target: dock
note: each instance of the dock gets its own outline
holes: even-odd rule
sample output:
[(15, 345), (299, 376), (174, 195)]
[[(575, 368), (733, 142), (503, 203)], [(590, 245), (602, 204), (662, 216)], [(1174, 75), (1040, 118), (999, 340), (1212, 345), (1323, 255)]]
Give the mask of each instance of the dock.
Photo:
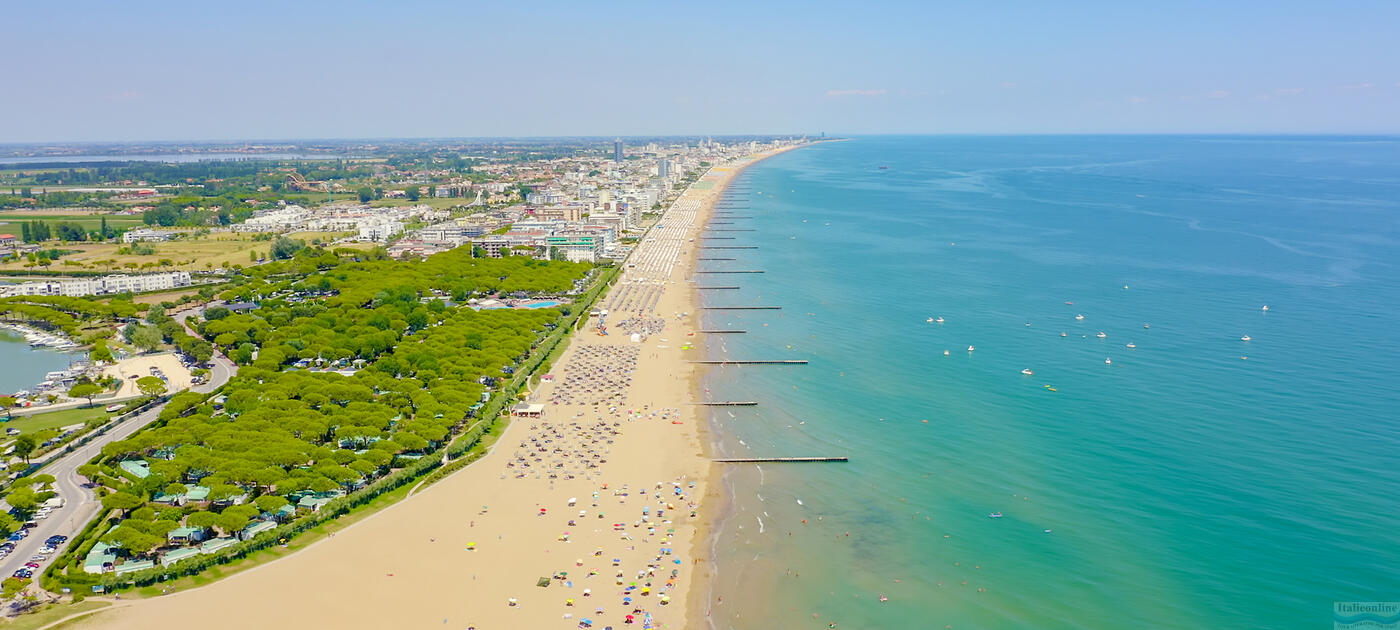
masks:
[(781, 310), (782, 306), (732, 306), (708, 306), (700, 307), (704, 310)]
[(719, 365), (746, 365), (789, 364), (794, 365), (803, 364), (807, 364), (809, 360), (801, 359), (796, 360), (692, 360), (688, 363)]
[(710, 460), (715, 463), (808, 463), (831, 462), (849, 462), (848, 456), (832, 456), (830, 457), (759, 457), (737, 458), (719, 458)]
[(692, 402), (691, 405), (706, 406), (757, 406), (759, 402), (753, 401), (712, 401), (710, 402)]

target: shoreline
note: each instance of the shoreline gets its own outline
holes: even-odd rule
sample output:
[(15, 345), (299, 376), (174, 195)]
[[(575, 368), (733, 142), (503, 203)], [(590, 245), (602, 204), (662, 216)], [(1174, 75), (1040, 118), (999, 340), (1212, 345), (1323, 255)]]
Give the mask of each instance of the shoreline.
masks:
[[(690, 555), (694, 564), (694, 575), (685, 595), (686, 614), (683, 627), (687, 630), (711, 629), (710, 613), (714, 582), (718, 574), (715, 551), (720, 524), (728, 517), (732, 506), (732, 491), (724, 488), (725, 472), (722, 465), (709, 462), (716, 449), (716, 432), (708, 413), (700, 406), (695, 413), (702, 458), (707, 468), (704, 493), (700, 511), (700, 519), (690, 544)], [(739, 165), (731, 167), (727, 174), (710, 192), (709, 197), (697, 213), (695, 233), (697, 239), (731, 182), (749, 167), (777, 155), (823, 141), (788, 147), (755, 156)], [(688, 393), (695, 400), (703, 400), (705, 380), (711, 372), (711, 366), (697, 365), (690, 370)], [(690, 281), (686, 293), (690, 312), (696, 313), (694, 324), (701, 327), (700, 316), (703, 301), (695, 283)], [(700, 251), (697, 245), (689, 254), (687, 264), (692, 270), (697, 266)], [(700, 345), (708, 353), (708, 341), (702, 338)]]

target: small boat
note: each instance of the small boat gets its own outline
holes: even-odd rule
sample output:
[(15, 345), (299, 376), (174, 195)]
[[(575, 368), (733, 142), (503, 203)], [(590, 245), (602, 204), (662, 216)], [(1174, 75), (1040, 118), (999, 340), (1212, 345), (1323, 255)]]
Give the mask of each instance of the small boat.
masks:
[(1111, 365), (1112, 363), (1111, 358), (1106, 358), (1105, 360), (1105, 364), (1107, 365)]
[(1065, 305), (1073, 305), (1073, 302), (1071, 301), (1067, 301), (1066, 300)]
[(993, 512), (988, 515), (988, 518), (996, 519), (1001, 518), (1003, 518), (1003, 514), (999, 512)]
[(1033, 375), (1033, 371), (1027, 368), (1028, 369), (1023, 369), (1021, 372), (1022, 374), (1027, 376), (1031, 376)]
[(1057, 392), (1058, 390), (1054, 387), (1048, 384), (1047, 384), (1043, 387), (1047, 390), (1053, 392)]
[(1251, 337), (1247, 335), (1241, 337), (1241, 341), (1246, 342), (1247, 342), (1251, 341)]
[(1268, 305), (1264, 305), (1261, 309), (1262, 311), (1266, 312), (1270, 310)]
[(1137, 347), (1134, 343), (1130, 342), (1125, 346), (1130, 349), (1134, 349)]
[(1096, 336), (1099, 338), (1106, 338), (1107, 334), (1102, 331), (1098, 332)]
[(945, 350), (943, 354), (945, 356), (950, 356), (950, 352), (951, 351)]
[(888, 597), (882, 594), (878, 597), (879, 601), (883, 603), (888, 601)]
[(877, 167), (880, 170), (888, 170), (889, 167), (884, 165), (881, 165)]
[(968, 352), (972, 352), (975, 351), (975, 347), (971, 345), (970, 345), (967, 350)]
[(930, 317), (931, 318), (927, 318), (926, 321), (928, 323), (934, 323), (934, 318)]
[(1144, 323), (1143, 328), (1146, 329), (1150, 329), (1150, 324), (1146, 323)]
[(1060, 334), (1061, 337), (1067, 337), (1067, 333), (1062, 331)]
[(940, 316), (941, 317), (936, 318), (935, 321), (940, 324), (944, 323), (944, 318)]
[(106, 412), (110, 413), (118, 411), (124, 407), (125, 405), (121, 403), (115, 403), (110, 405), (105, 408)]
[(1083, 320), (1084, 318), (1085, 317), (1081, 314), (1077, 314), (1075, 317), (1076, 320)]

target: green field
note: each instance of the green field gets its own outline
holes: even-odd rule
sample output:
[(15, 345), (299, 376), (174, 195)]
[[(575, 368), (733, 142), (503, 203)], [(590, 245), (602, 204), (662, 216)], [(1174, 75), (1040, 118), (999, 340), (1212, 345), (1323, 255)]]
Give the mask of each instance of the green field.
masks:
[(86, 229), (93, 230), (100, 228), (102, 219), (106, 219), (108, 225), (113, 228), (124, 227), (129, 228), (143, 226), (141, 216), (123, 215), (105, 215), (83, 214), (74, 215), (27, 213), (12, 213), (0, 213), (0, 226), (14, 225), (13, 231), (18, 233), (20, 223), (31, 221), (43, 221), (51, 225), (62, 222), (78, 223)]
[[(13, 420), (9, 420), (2, 425), (5, 429), (18, 429), (23, 433), (32, 433), (48, 429), (57, 429), (61, 427), (85, 423), (95, 418), (103, 418), (114, 415), (106, 412), (103, 404), (99, 402), (97, 406), (89, 408), (76, 408), (45, 412), (29, 415), (15, 415)], [(5, 421), (4, 416), (0, 416), (0, 421)]]

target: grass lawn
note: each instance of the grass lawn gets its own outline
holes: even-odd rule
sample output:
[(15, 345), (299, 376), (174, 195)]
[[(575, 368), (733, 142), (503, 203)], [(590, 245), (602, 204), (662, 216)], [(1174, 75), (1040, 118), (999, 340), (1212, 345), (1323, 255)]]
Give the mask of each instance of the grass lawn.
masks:
[(95, 418), (105, 418), (113, 415), (106, 412), (105, 407), (99, 401), (98, 406), (90, 408), (76, 408), (45, 412), (29, 415), (15, 415), (13, 420), (6, 422), (2, 425), (5, 429), (19, 429), (24, 433), (33, 433), (39, 431), (84, 423)]

